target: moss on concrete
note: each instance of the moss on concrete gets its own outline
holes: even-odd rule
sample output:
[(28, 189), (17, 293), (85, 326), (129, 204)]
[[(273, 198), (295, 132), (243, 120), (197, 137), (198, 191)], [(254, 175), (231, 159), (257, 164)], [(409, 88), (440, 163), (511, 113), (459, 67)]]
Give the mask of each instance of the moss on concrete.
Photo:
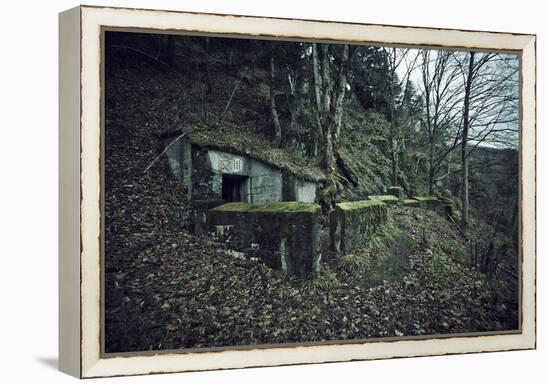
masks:
[(275, 202), (259, 205), (237, 202), (224, 204), (208, 211), (208, 225), (210, 233), (217, 233), (219, 229), (223, 229), (219, 239), (231, 249), (246, 253), (252, 257), (260, 258), (264, 263), (273, 268), (289, 272), (301, 277), (318, 270), (321, 255), (320, 240), (320, 229), (318, 223), (321, 210), (320, 206), (315, 203), (294, 202)]
[(240, 202), (227, 203), (214, 208), (215, 211), (236, 212), (259, 212), (286, 213), (284, 212), (295, 213), (303, 212), (310, 213), (314, 213), (321, 208), (318, 204), (293, 201), (289, 202), (273, 202), (261, 205), (257, 205)]
[(393, 195), (398, 198), (401, 203), (403, 203), (405, 197), (403, 188), (400, 186), (391, 186), (387, 188), (387, 194), (389, 195)]
[(197, 123), (197, 130), (188, 134), (188, 138), (192, 144), (202, 148), (210, 148), (250, 157), (259, 160), (279, 169), (288, 171), (305, 180), (317, 182), (324, 181), (326, 178), (324, 171), (319, 167), (317, 159), (306, 157), (291, 148), (280, 148), (276, 142), (265, 139), (258, 135), (253, 134), (247, 135), (243, 135), (243, 128), (241, 124), (237, 126), (232, 126), (227, 120), (222, 130), (215, 124), (212, 125)]
[(399, 204), (399, 198), (393, 195), (371, 195), (370, 197), (369, 195), (369, 200), (380, 201), (386, 204), (391, 205), (395, 205)]
[(372, 200), (387, 201), (397, 201), (399, 200), (398, 197), (397, 197), (393, 195), (372, 195), (368, 198)]
[(385, 204), (380, 200), (359, 200), (361, 201), (345, 202), (337, 204), (338, 205), (336, 206), (345, 211), (358, 209), (375, 206)]
[(416, 196), (412, 198), (420, 202), (420, 208), (428, 209), (432, 210), (441, 214), (452, 215), (452, 205), (447, 205), (443, 203), (438, 197), (434, 196)]
[(294, 201), (289, 202), (274, 202), (258, 206), (252, 206), (251, 212), (255, 212), (305, 212), (314, 213), (321, 208), (318, 204)]
[(435, 196), (431, 196), (427, 195), (429, 196), (414, 196), (413, 199), (418, 201), (425, 202), (431, 201), (432, 202), (439, 202), (439, 201)]
[(363, 200), (361, 201), (338, 203), (335, 210), (331, 212), (330, 221), (331, 246), (337, 256), (345, 255), (349, 253), (363, 240), (371, 235), (381, 224), (387, 220), (387, 206), (382, 200)]
[(249, 210), (250, 206), (250, 204), (242, 202), (234, 202), (232, 203), (226, 203), (212, 209), (212, 210), (217, 211), (239, 211), (244, 212)]

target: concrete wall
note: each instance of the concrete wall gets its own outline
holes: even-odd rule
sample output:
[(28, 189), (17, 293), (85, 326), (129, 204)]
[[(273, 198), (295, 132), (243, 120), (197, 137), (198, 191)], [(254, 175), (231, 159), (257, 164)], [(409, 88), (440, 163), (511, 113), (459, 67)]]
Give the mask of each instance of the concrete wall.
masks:
[(283, 201), (297, 201), (313, 203), (315, 200), (317, 187), (317, 183), (304, 180), (298, 178), (292, 174), (288, 172), (284, 172), (283, 175), (282, 198)]
[(208, 150), (194, 146), (192, 146), (192, 174), (191, 178), (192, 190), (192, 197), (194, 200), (215, 199), (220, 199), (222, 192), (222, 179), (221, 174), (213, 172)]
[(247, 199), (245, 201), (254, 204), (261, 204), (271, 202), (282, 201), (282, 172), (279, 170), (255, 159), (250, 159), (249, 182), (249, 190)]
[(282, 175), (281, 171), (262, 162), (248, 157), (210, 149), (193, 148), (193, 198), (198, 199), (218, 199), (222, 197), (222, 175), (236, 175), (248, 177), (243, 182), (240, 188), (241, 194), (241, 201), (257, 204), (282, 200)]
[(314, 202), (315, 200), (317, 188), (317, 184), (313, 182), (297, 179), (295, 183), (296, 197), (296, 201), (307, 202)]
[(319, 270), (321, 255), (319, 218), (320, 214), (320, 207), (316, 204), (309, 204), (297, 202), (278, 202), (258, 206), (245, 203), (230, 203), (222, 205), (208, 211), (208, 229), (211, 236), (226, 245), (232, 250), (245, 253), (249, 257), (257, 257), (270, 267), (300, 276), (304, 276), (308, 274)]
[(209, 165), (214, 173), (237, 175), (248, 175), (250, 172), (250, 162), (248, 157), (215, 150), (208, 150)]
[(387, 188), (387, 193), (388, 195), (392, 195), (398, 198), (399, 204), (402, 205), (405, 199), (404, 192), (403, 188), (400, 186), (391, 186)]
[(225, 201), (220, 199), (213, 199), (209, 200), (193, 200), (192, 204), (193, 208), (193, 230), (196, 235), (206, 235), (208, 228), (208, 211), (211, 209), (221, 205), (225, 203)]
[(201, 200), (218, 199), (222, 198), (222, 175), (238, 175), (247, 177), (241, 186), (241, 201), (256, 204), (278, 201), (288, 201), (315, 202), (317, 184), (313, 182), (302, 180), (287, 172), (284, 173), (280, 170), (263, 162), (247, 156), (239, 155), (217, 150), (200, 148), (192, 145), (189, 141), (183, 138), (171, 146), (166, 153), (170, 167), (174, 175), (188, 191), (190, 198)]
[(432, 210), (442, 215), (446, 216), (451, 217), (455, 214), (453, 204), (451, 200), (445, 199), (440, 199), (434, 196), (416, 196), (411, 199), (418, 201), (421, 208), (428, 209)]
[[(182, 138), (173, 144), (166, 152), (169, 166), (177, 180), (187, 189), (189, 198), (191, 198), (192, 189), (191, 184), (192, 162), (192, 151), (190, 142), (184, 138)], [(169, 145), (171, 140), (170, 140), (165, 143), (165, 145)]]
[(339, 203), (331, 213), (330, 218), (330, 230), (331, 246), (336, 256), (342, 256), (350, 253), (379, 227), (383, 223), (387, 220), (387, 207), (382, 201), (376, 200), (362, 200), (362, 201)]

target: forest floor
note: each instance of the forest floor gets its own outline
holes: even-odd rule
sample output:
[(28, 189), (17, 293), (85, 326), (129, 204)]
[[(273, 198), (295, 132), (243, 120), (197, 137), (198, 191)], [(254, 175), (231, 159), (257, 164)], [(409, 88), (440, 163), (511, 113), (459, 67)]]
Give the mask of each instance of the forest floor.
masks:
[(389, 221), (373, 239), (344, 259), (326, 259), (319, 274), (303, 280), (272, 270), (259, 262), (233, 257), (221, 246), (189, 233), (190, 208), (184, 192), (172, 175), (164, 157), (146, 172), (146, 168), (162, 149), (162, 143), (153, 133), (159, 122), (154, 113), (154, 101), (167, 95), (153, 85), (113, 81), (107, 83), (106, 96), (105, 217), (105, 352), (118, 352), (265, 344), (317, 342), (321, 341), (504, 330), (517, 328), (517, 293), (511, 285), (495, 286), (499, 280), (489, 280), (468, 266), (466, 245), (459, 232), (447, 220), (433, 212), (412, 208), (390, 207)]
[[(108, 301), (106, 309), (108, 352), (302, 342), (396, 336), (423, 335), (514, 329), (518, 324), (510, 321), (513, 306), (496, 297), (489, 281), (434, 245), (449, 227), (431, 213), (413, 208), (392, 208), (392, 223), (384, 228), (377, 244), (370, 243), (343, 259), (326, 263), (319, 275), (303, 280), (272, 270), (259, 262), (233, 257), (221, 248), (183, 231), (176, 233), (159, 233), (134, 237), (134, 250), (123, 262), (110, 260), (107, 278)], [(424, 224), (436, 229), (425, 230)]]

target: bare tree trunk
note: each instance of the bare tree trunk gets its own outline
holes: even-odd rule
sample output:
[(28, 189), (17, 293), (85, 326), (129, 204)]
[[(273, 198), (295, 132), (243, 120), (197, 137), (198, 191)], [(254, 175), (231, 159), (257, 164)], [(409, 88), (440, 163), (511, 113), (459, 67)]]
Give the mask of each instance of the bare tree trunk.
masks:
[(281, 145), (282, 131), (277, 111), (275, 99), (275, 90), (274, 92), (275, 84), (275, 62), (273, 53), (272, 51), (270, 58), (270, 82), (269, 86), (271, 115), (275, 131), (275, 135), (277, 142), (279, 146)]
[(392, 47), (390, 52), (392, 54), (386, 55), (387, 61), (389, 55), (389, 61), (390, 75), (386, 84), (387, 92), (389, 93), (390, 103), (390, 139), (391, 151), (392, 173), (392, 184), (397, 187), (398, 183), (397, 176), (398, 163), (397, 165), (398, 157), (398, 140), (396, 119), (395, 112), (395, 96), (393, 82), (396, 71), (396, 48)]
[(394, 149), (393, 153), (392, 154), (392, 183), (394, 186), (398, 186), (398, 154), (397, 150)]
[(321, 55), (322, 62), (321, 71), (322, 79), (322, 83), (323, 111), (325, 114), (329, 113), (331, 106), (331, 93), (332, 87), (330, 61), (329, 48), (327, 44), (322, 44), (321, 47), (322, 57)]
[(317, 111), (321, 111), (321, 90), (322, 82), (320, 74), (320, 67), (319, 60), (317, 43), (312, 43), (312, 54), (313, 74), (314, 86), (315, 102)]
[(335, 162), (333, 152), (332, 122), (330, 114), (331, 102), (330, 76), (331, 72), (329, 67), (330, 63), (328, 45), (322, 44), (319, 51), (317, 44), (313, 44), (313, 63), (314, 85), (316, 105), (317, 123), (319, 127), (320, 147), (323, 167), (328, 174), (333, 171)]
[(314, 112), (317, 128), (317, 132), (315, 140), (315, 154), (317, 155), (320, 148), (320, 144), (323, 140), (323, 135), (322, 110), (321, 93), (322, 81), (320, 73), (320, 67), (318, 51), (318, 47), (316, 43), (312, 43), (312, 57), (313, 77), (315, 109), (315, 114)]
[[(338, 186), (336, 171), (336, 150), (342, 122), (345, 91), (346, 91), (349, 62), (349, 45), (342, 46), (342, 50), (337, 60), (332, 57), (328, 45), (321, 45), (320, 52), (315, 42), (312, 46), (312, 56), (315, 114), (319, 133), (322, 164), (327, 176), (327, 180), (324, 186), (319, 190), (318, 199), (324, 211), (329, 211), (334, 207)], [(331, 67), (335, 62), (339, 63), (338, 72), (334, 71)]]
[(337, 93), (334, 104), (334, 130), (335, 138), (338, 139), (340, 134), (343, 112), (343, 103), (345, 95), (347, 83), (347, 78), (349, 67), (349, 45), (343, 45), (342, 50), (339, 73)]
[(431, 162), (430, 162), (429, 166), (428, 185), (428, 194), (431, 195), (434, 193), (434, 174), (435, 174), (433, 166)]
[(435, 165), (435, 147), (434, 138), (430, 132), (429, 141), (429, 146), (428, 169), (428, 194), (431, 195), (434, 193)]
[(463, 109), (463, 124), (461, 148), (462, 174), (462, 227), (467, 227), (469, 220), (469, 170), (467, 146), (468, 145), (469, 125), (470, 101), (471, 86), (472, 84), (475, 56), (475, 52), (470, 52), (468, 72), (465, 88), (464, 104)]

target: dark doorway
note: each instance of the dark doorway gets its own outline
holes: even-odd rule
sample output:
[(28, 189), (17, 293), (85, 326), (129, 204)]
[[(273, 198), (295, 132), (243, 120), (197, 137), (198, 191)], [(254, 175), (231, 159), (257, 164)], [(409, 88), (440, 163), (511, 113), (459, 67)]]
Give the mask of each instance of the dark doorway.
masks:
[(245, 183), (247, 176), (229, 175), (222, 175), (222, 199), (229, 202), (237, 202), (242, 201), (241, 196), (241, 186)]

